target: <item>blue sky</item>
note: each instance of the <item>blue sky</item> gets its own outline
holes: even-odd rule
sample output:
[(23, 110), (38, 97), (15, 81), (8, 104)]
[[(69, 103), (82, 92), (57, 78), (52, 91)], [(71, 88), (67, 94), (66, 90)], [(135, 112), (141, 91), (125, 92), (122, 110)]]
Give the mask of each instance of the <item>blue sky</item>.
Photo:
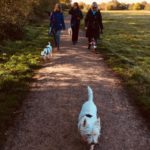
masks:
[[(111, 0), (72, 0), (72, 2), (79, 2), (79, 1), (91, 4), (91, 3), (95, 1), (95, 2), (99, 3), (103, 2), (107, 2)], [(130, 3), (139, 2), (145, 1), (150, 2), (150, 0), (117, 0), (120, 2)]]

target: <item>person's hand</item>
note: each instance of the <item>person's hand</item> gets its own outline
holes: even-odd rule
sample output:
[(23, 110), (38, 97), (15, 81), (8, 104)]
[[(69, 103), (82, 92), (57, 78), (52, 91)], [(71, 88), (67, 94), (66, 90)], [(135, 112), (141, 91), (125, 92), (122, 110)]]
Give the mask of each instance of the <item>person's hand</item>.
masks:
[(87, 30), (87, 27), (85, 27), (85, 30)]

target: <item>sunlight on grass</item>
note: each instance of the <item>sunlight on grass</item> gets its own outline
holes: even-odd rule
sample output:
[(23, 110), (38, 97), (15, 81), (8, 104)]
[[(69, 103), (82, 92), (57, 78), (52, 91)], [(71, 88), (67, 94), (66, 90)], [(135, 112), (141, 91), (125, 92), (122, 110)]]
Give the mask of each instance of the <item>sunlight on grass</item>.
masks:
[(113, 11), (111, 12), (103, 12), (104, 26), (105, 29), (104, 34), (102, 37), (102, 43), (99, 47), (100, 51), (106, 54), (108, 63), (113, 67), (114, 71), (116, 71), (124, 80), (130, 91), (132, 91), (135, 96), (136, 102), (140, 107), (143, 110), (149, 114), (150, 114), (150, 50), (150, 41), (149, 43), (150, 35), (150, 30), (149, 26), (150, 22), (150, 12), (138, 11), (140, 12), (131, 11), (127, 11), (123, 12), (119, 11)]
[(26, 30), (26, 35), (23, 40), (19, 41), (5, 41), (0, 44), (0, 98), (0, 145), (5, 139), (5, 131), (7, 128), (10, 123), (11, 125), (11, 119), (14, 114), (15, 110), (19, 107), (26, 95), (29, 87), (29, 82), (30, 82), (33, 75), (33, 69), (38, 68), (39, 68), (39, 62), (40, 52), (50, 39), (48, 36), (48, 22), (44, 22), (44, 24), (32, 25), (26, 27), (25, 32)]

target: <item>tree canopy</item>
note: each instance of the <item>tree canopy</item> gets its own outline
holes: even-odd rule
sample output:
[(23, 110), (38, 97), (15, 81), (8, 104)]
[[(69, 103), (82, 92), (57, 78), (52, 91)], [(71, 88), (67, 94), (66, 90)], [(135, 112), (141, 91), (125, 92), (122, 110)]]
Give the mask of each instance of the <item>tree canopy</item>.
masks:
[[(45, 11), (49, 10), (50, 11), (54, 6), (54, 4), (60, 2), (59, 0), (0, 0), (0, 40), (10, 38), (19, 38), (22, 36), (23, 32), (23, 28), (29, 21), (33, 20), (38, 17), (42, 17), (44, 15)], [(64, 2), (68, 2), (67, 0), (63, 0)]]

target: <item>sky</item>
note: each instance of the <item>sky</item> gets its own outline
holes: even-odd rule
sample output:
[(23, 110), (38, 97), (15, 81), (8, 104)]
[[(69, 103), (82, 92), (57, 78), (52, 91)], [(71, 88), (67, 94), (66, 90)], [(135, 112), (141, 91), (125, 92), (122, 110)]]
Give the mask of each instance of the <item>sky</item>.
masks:
[[(80, 1), (90, 4), (95, 1), (95, 2), (99, 3), (111, 1), (112, 0), (72, 0), (72, 2), (80, 2)], [(145, 1), (150, 2), (150, 0), (118, 0), (119, 2), (132, 3)]]

